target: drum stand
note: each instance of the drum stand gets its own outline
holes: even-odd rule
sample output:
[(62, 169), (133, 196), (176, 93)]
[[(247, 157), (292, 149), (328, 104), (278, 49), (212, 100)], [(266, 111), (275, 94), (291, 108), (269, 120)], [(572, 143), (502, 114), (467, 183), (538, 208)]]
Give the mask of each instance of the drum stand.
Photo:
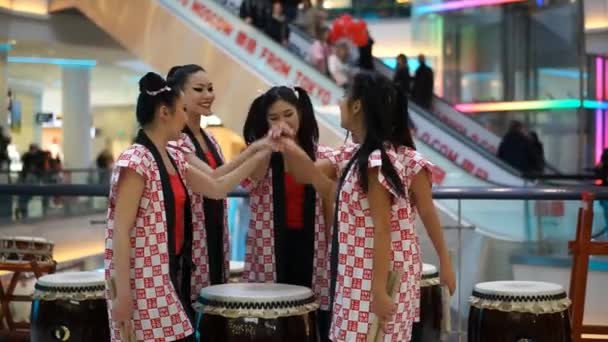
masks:
[(6, 337), (10, 341), (25, 340), (29, 340), (29, 332), (30, 324), (27, 322), (14, 322), (10, 306), (10, 302), (32, 302), (32, 295), (13, 295), (18, 282), (21, 278), (22, 273), (33, 273), (37, 279), (46, 274), (54, 273), (56, 269), (56, 262), (39, 264), (36, 260), (22, 263), (0, 263), (0, 271), (6, 271), (13, 272), (7, 289), (0, 282), (0, 301), (1, 305), (0, 318), (0, 324), (3, 324), (0, 328), (0, 337)]
[(591, 241), (593, 218), (593, 204), (594, 196), (590, 193), (583, 193), (582, 208), (579, 209), (576, 235), (576, 240), (569, 242), (569, 249), (573, 256), (573, 263), (570, 281), (570, 296), (572, 301), (571, 312), (572, 342), (577, 342), (606, 341), (606, 339), (592, 338), (583, 334), (604, 335), (608, 335), (608, 326), (599, 326), (583, 325), (584, 310), (587, 282), (588, 277), (589, 257), (592, 255), (608, 255), (608, 242), (601, 242)]

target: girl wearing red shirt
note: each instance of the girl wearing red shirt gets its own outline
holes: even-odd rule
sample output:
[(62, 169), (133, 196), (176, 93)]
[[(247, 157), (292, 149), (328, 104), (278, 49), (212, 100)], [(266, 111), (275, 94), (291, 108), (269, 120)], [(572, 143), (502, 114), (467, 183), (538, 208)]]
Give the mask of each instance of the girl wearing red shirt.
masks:
[[(242, 184), (250, 193), (251, 218), (247, 239), (244, 276), (244, 280), (250, 282), (276, 282), (310, 287), (316, 294), (321, 306), (320, 325), (322, 336), (327, 336), (326, 332), (329, 317), (328, 248), (322, 203), (312, 186), (300, 184), (293, 179), (291, 167), (284, 160), (280, 153), (274, 153), (256, 170), (251, 178), (245, 180)], [(283, 126), (287, 126), (293, 135), (296, 143), (313, 159), (322, 157), (330, 149), (318, 145), (319, 132), (312, 105), (306, 91), (300, 88), (290, 88), (283, 86), (272, 88), (254, 100), (251, 106), (244, 126), (243, 133), (246, 143), (251, 144), (265, 136), (270, 128)]]

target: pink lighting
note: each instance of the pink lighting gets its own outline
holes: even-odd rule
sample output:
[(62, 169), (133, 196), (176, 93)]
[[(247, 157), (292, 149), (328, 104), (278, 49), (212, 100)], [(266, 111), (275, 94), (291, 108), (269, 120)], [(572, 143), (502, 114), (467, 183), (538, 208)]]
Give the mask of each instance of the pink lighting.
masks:
[(413, 12), (415, 16), (419, 15), (423, 15), (431, 13), (462, 9), (486, 6), (492, 6), (506, 4), (511, 3), (524, 2), (527, 0), (461, 0), (453, 1), (429, 5), (415, 6)]
[(603, 68), (604, 64), (602, 59), (603, 58), (600, 57), (596, 58), (596, 98), (597, 100), (601, 100), (604, 92), (603, 89)]

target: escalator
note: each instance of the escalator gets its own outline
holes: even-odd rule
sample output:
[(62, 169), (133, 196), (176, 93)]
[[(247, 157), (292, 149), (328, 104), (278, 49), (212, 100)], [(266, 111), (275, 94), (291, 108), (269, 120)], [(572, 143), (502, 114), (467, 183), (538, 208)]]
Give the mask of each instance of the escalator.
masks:
[[(132, 1), (116, 0), (55, 0), (50, 2), (50, 11), (78, 10), (144, 62), (162, 73), (175, 64), (200, 63), (207, 69), (218, 93), (214, 108), (226, 127), (240, 133), (250, 102), (261, 92), (273, 85), (299, 85), (308, 90), (316, 107), (321, 131), (322, 143), (332, 146), (341, 145), (346, 134), (340, 127), (336, 103), (344, 91), (293, 54), (244, 22), (216, 2), (205, 0), (157, 0), (137, 1), (137, 7)], [(436, 165), (434, 177), (435, 183), (445, 186), (486, 186), (490, 184), (501, 184), (520, 187), (526, 183), (517, 173), (499, 162), (481, 147), (425, 111), (412, 104), (410, 112), (418, 130), (417, 149)], [(535, 224), (536, 217), (530, 214), (530, 204), (523, 201), (464, 201), (462, 208), (457, 201), (442, 200), (437, 202), (444, 214), (455, 216), (460, 209), (466, 221), (488, 236), (515, 241), (528, 241), (534, 238), (530, 227)], [(566, 203), (566, 217), (555, 224), (567, 231), (574, 226), (571, 221), (576, 219), (576, 203)]]

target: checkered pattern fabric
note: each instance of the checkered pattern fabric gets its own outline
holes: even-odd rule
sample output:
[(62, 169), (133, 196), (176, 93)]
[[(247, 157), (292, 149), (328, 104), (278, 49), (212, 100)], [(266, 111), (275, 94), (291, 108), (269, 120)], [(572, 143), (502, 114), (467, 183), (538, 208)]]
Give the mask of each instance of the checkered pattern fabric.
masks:
[[(204, 222), (205, 222), (203, 205), (204, 195), (197, 193), (191, 193), (190, 197), (193, 217), (193, 247), (192, 245), (193, 260), (195, 267), (192, 273), (191, 284), (191, 295), (193, 303), (197, 300), (201, 289), (210, 285), (209, 276), (209, 266), (206, 233)], [(229, 271), (230, 251), (229, 230), (227, 214), (227, 201), (224, 201), (224, 229), (223, 236), (224, 269)], [(195, 149), (194, 145), (190, 138), (187, 134), (183, 133), (177, 143), (178, 148), (185, 153), (194, 153)], [(213, 136), (209, 132), (205, 132), (216, 148), (223, 163), (224, 159), (219, 145)], [(229, 272), (225, 272), (226, 276), (225, 282), (228, 282)]]
[[(330, 338), (334, 341), (365, 341), (373, 316), (371, 312), (371, 294), (374, 242), (374, 225), (372, 220), (367, 196), (360, 186), (357, 168), (352, 167), (346, 177), (337, 201), (338, 211), (338, 231), (339, 237), (338, 270), (332, 326), (330, 332)], [(383, 341), (401, 342), (410, 340), (412, 324), (419, 319), (420, 295), (419, 286), (421, 270), (421, 259), (418, 239), (415, 233), (414, 224), (416, 216), (415, 208), (408, 198), (394, 198), (391, 210), (391, 240), (392, 244), (390, 270), (404, 270), (400, 288), (395, 297), (397, 312), (393, 321), (389, 322)], [(412, 178), (423, 169), (431, 174), (433, 165), (414, 150), (405, 147), (393, 148), (387, 145), (386, 152), (405, 186), (409, 188)], [(358, 145), (346, 145), (334, 154), (326, 156), (341, 172), (357, 149)], [(369, 156), (369, 168), (380, 167), (382, 163), (380, 151), (376, 150)], [(392, 193), (384, 176), (380, 172), (378, 181)]]
[[(257, 282), (272, 283), (276, 281), (276, 274), (274, 254), (274, 239), (272, 173), (269, 169), (266, 176), (261, 180), (255, 182), (249, 179), (243, 181), (241, 185), (249, 191), (251, 216), (247, 238), (244, 273), (242, 278), (247, 282)], [(321, 200), (317, 196), (315, 208), (315, 237), (314, 244), (312, 289), (318, 299), (322, 310), (329, 310), (329, 261), (328, 246)], [(330, 149), (323, 146), (318, 146), (316, 155), (321, 156), (330, 153)]]
[[(156, 163), (151, 153), (144, 146), (135, 144), (122, 153), (115, 164), (111, 180), (111, 187), (107, 220), (105, 257), (104, 255), (105, 275), (107, 280), (116, 275), (113, 260), (113, 239), (117, 185), (122, 169), (127, 168), (135, 171), (145, 179), (145, 187), (140, 202), (135, 224), (131, 232), (130, 243), (131, 262), (130, 279), (134, 301), (133, 324), (137, 340), (146, 342), (173, 341), (189, 336), (193, 333), (193, 329), (180, 302), (170, 279), (169, 268), (168, 238), (165, 209), (160, 174)], [(122, 341), (118, 328), (112, 320), (112, 301), (108, 299), (108, 308), (112, 342)], [(178, 171), (183, 177), (186, 167), (182, 154), (173, 150), (172, 154), (178, 163)], [(109, 292), (105, 295), (110, 298)]]

